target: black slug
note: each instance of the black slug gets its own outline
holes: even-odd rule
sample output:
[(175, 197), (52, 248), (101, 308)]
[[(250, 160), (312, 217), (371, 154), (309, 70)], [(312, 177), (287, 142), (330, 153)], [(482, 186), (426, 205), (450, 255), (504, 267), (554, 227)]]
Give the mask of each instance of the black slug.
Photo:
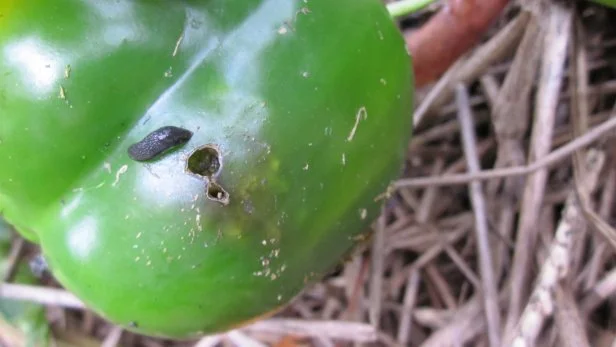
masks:
[(128, 154), (134, 161), (147, 161), (155, 158), (164, 152), (174, 147), (185, 144), (189, 141), (193, 134), (191, 131), (181, 128), (173, 126), (165, 126), (154, 131), (149, 134), (140, 141), (132, 145), (128, 149)]

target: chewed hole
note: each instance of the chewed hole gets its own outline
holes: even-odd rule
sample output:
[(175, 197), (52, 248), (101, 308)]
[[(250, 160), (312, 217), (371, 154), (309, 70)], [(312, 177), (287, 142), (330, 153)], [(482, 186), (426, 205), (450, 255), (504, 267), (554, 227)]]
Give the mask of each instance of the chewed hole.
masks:
[(230, 199), (229, 198), (229, 194), (225, 191), (223, 187), (218, 184), (214, 181), (210, 181), (208, 185), (207, 190), (207, 197), (211, 200), (216, 201), (224, 205), (228, 205)]
[(213, 145), (205, 145), (193, 151), (186, 163), (186, 170), (190, 173), (205, 179), (206, 185), (206, 195), (209, 200), (215, 201), (225, 206), (229, 204), (230, 198), (228, 192), (220, 185), (216, 181), (216, 176), (220, 173), (222, 166), (222, 158), (217, 146)]
[(193, 174), (208, 178), (215, 177), (220, 171), (222, 164), (221, 155), (217, 148), (211, 145), (206, 145), (195, 150), (189, 157), (187, 163), (187, 170)]

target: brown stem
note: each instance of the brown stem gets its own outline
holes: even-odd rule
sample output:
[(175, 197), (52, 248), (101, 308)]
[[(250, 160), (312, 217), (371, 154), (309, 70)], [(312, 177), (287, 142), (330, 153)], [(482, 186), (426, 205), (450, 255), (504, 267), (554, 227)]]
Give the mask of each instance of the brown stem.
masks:
[(417, 30), (405, 34), (406, 42), (413, 59), (416, 85), (420, 87), (435, 80), (444, 72), (460, 57), (476, 44), (505, 7), (510, 0), (447, 0), (445, 6), (424, 25)]

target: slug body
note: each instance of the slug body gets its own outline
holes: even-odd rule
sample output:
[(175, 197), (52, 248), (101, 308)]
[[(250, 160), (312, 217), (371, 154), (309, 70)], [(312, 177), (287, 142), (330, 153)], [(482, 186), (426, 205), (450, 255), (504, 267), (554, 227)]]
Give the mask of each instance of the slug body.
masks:
[(181, 128), (173, 126), (165, 126), (154, 131), (149, 134), (140, 141), (132, 145), (128, 149), (128, 154), (130, 158), (136, 161), (145, 161), (152, 160), (170, 149), (184, 144), (189, 141), (193, 134), (191, 131)]

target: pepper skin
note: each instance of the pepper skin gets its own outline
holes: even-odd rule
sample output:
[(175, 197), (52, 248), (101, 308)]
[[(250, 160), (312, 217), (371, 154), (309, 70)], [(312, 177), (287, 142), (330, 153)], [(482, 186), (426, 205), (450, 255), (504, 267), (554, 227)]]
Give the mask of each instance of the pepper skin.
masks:
[(616, 8), (616, 0), (592, 0), (593, 2), (612, 8)]
[[(201, 1), (125, 0), (0, 1), (0, 212), (28, 239), (39, 244), (56, 279), (100, 315), (132, 331), (157, 337), (188, 338), (226, 330), (276, 311), (301, 291), (306, 284), (323, 276), (355, 245), (378, 214), (383, 200), (376, 199), (401, 172), (412, 123), (413, 77), (403, 39), (380, 0), (205, 0)], [(126, 150), (155, 130), (165, 126), (179, 127), (193, 132), (191, 140), (149, 162), (133, 161)], [(193, 162), (217, 156), (219, 160), (196, 165), (216, 167), (216, 178), (196, 174), (187, 163), (194, 152)]]

